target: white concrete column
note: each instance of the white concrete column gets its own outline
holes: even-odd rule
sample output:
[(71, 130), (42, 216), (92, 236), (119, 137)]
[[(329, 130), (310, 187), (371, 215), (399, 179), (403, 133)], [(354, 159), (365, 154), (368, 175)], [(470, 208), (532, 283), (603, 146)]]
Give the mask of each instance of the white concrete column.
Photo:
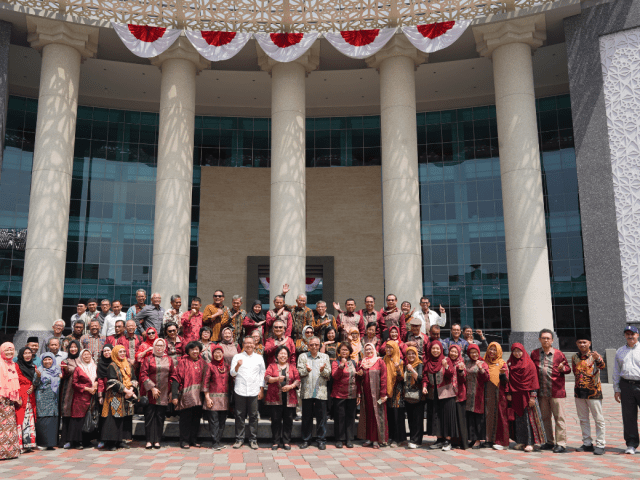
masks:
[(526, 347), (537, 346), (538, 331), (543, 328), (553, 329), (553, 319), (542, 182), (532, 65), (532, 52), (541, 45), (546, 37), (545, 16), (542, 14), (504, 22), (480, 26), (473, 29), (479, 54), (493, 59), (493, 65), (504, 215), (511, 325), (511, 341), (521, 341)]
[(158, 66), (162, 72), (161, 83), (158, 150), (152, 278), (152, 290), (161, 294), (163, 307), (170, 308), (170, 296), (179, 294), (188, 307), (192, 193), (195, 116), (196, 74), (211, 64), (201, 57), (185, 37), (180, 37), (168, 50), (151, 60), (152, 64)]
[[(28, 222), (28, 228), (23, 280), (18, 338), (41, 331), (50, 331), (52, 323), (61, 316), (63, 299), (71, 188), (80, 69), (81, 60), (92, 57), (97, 52), (98, 28), (27, 16), (28, 40), (33, 48), (42, 52), (42, 59)], [(24, 345), (20, 339), (16, 345)]]
[(287, 298), (291, 304), (300, 293), (305, 293), (306, 257), (306, 192), (305, 169), (305, 113), (306, 109), (305, 78), (307, 73), (317, 68), (319, 63), (319, 45), (317, 41), (304, 55), (295, 61), (286, 63), (276, 62), (266, 55), (257, 44), (259, 65), (264, 70), (271, 73), (272, 79), (271, 172), (270, 249), (270, 300), (281, 292), (282, 285), (288, 283), (291, 287)]
[(406, 301), (417, 307), (423, 291), (422, 278), (422, 268), (419, 187), (415, 87), (415, 68), (427, 60), (427, 55), (415, 49), (402, 34), (395, 36), (382, 50), (366, 60), (369, 66), (378, 69), (380, 76), (382, 170), (385, 294), (395, 293), (399, 302)]

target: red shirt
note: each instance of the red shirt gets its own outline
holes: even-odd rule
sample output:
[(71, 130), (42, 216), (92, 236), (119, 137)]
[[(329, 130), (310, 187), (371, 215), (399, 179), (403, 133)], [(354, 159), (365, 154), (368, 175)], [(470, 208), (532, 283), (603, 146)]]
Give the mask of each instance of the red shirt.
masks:
[[(562, 398), (566, 398), (565, 383), (565, 374), (571, 373), (571, 364), (567, 361), (566, 357), (560, 350), (554, 349), (546, 356), (540, 347), (532, 351), (531, 358), (535, 365), (538, 372), (540, 387), (538, 394), (541, 397)], [(565, 366), (561, 369), (557, 368), (563, 361)]]
[(189, 319), (191, 312), (190, 310), (183, 314), (181, 318), (182, 332), (182, 336), (183, 340), (186, 344), (192, 341), (198, 341), (200, 337), (200, 330), (203, 325), (203, 314), (204, 313), (200, 312)]

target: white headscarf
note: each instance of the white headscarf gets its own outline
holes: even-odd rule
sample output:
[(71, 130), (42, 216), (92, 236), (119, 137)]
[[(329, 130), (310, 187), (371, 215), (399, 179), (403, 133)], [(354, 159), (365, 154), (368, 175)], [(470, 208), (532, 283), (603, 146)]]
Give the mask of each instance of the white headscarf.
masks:
[(91, 382), (95, 382), (97, 378), (97, 367), (92, 357), (89, 362), (85, 362), (82, 358), (83, 353), (86, 351), (92, 353), (87, 349), (83, 349), (80, 353), (78, 359), (78, 365), (87, 375), (91, 381)]

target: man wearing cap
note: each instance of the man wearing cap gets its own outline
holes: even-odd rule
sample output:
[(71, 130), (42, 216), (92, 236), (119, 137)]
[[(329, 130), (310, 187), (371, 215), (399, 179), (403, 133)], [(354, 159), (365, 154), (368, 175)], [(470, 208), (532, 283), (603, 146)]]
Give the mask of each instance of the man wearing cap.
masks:
[[(591, 350), (591, 342), (587, 335), (579, 336), (576, 342), (579, 352), (573, 355), (571, 361), (575, 379), (574, 394), (577, 413), (581, 428), (583, 445), (576, 450), (582, 452), (592, 452), (596, 455), (603, 455), (605, 447), (605, 422), (602, 410), (602, 392), (600, 376), (600, 371), (605, 368), (605, 363), (602, 357), (596, 352)], [(596, 443), (595, 448), (592, 441), (589, 413), (593, 416), (596, 427)]]
[(615, 400), (621, 404), (623, 423), (623, 434), (627, 446), (625, 454), (634, 454), (639, 445), (639, 436), (637, 418), (640, 405), (640, 348), (638, 344), (639, 333), (636, 326), (627, 325), (624, 331), (627, 344), (617, 350), (614, 363), (613, 383)]
[[(31, 350), (34, 357), (33, 360), (33, 364), (38, 367), (41, 366), (41, 358), (38, 354), (40, 344), (39, 343), (39, 338), (34, 336), (32, 337), (28, 337), (27, 342), (25, 346)], [(17, 362), (18, 356), (17, 358), (17, 354), (13, 359), (14, 363)]]
[(414, 317), (409, 321), (410, 329), (406, 336), (406, 347), (415, 347), (418, 351), (419, 358), (424, 361), (425, 357), (425, 353), (428, 349), (429, 343), (429, 339), (425, 334), (421, 332), (422, 322), (419, 318)]

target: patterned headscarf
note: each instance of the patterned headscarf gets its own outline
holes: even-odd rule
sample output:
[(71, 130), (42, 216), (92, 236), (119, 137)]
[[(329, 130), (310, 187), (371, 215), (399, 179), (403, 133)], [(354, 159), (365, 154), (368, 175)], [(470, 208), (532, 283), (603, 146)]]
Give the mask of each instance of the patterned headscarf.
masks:
[(377, 361), (379, 358), (377, 351), (374, 345), (370, 343), (369, 343), (365, 345), (363, 350), (366, 352), (366, 348), (367, 346), (371, 346), (374, 353), (370, 356), (365, 356), (361, 362), (360, 364), (362, 368), (366, 369), (367, 370), (373, 366)]

